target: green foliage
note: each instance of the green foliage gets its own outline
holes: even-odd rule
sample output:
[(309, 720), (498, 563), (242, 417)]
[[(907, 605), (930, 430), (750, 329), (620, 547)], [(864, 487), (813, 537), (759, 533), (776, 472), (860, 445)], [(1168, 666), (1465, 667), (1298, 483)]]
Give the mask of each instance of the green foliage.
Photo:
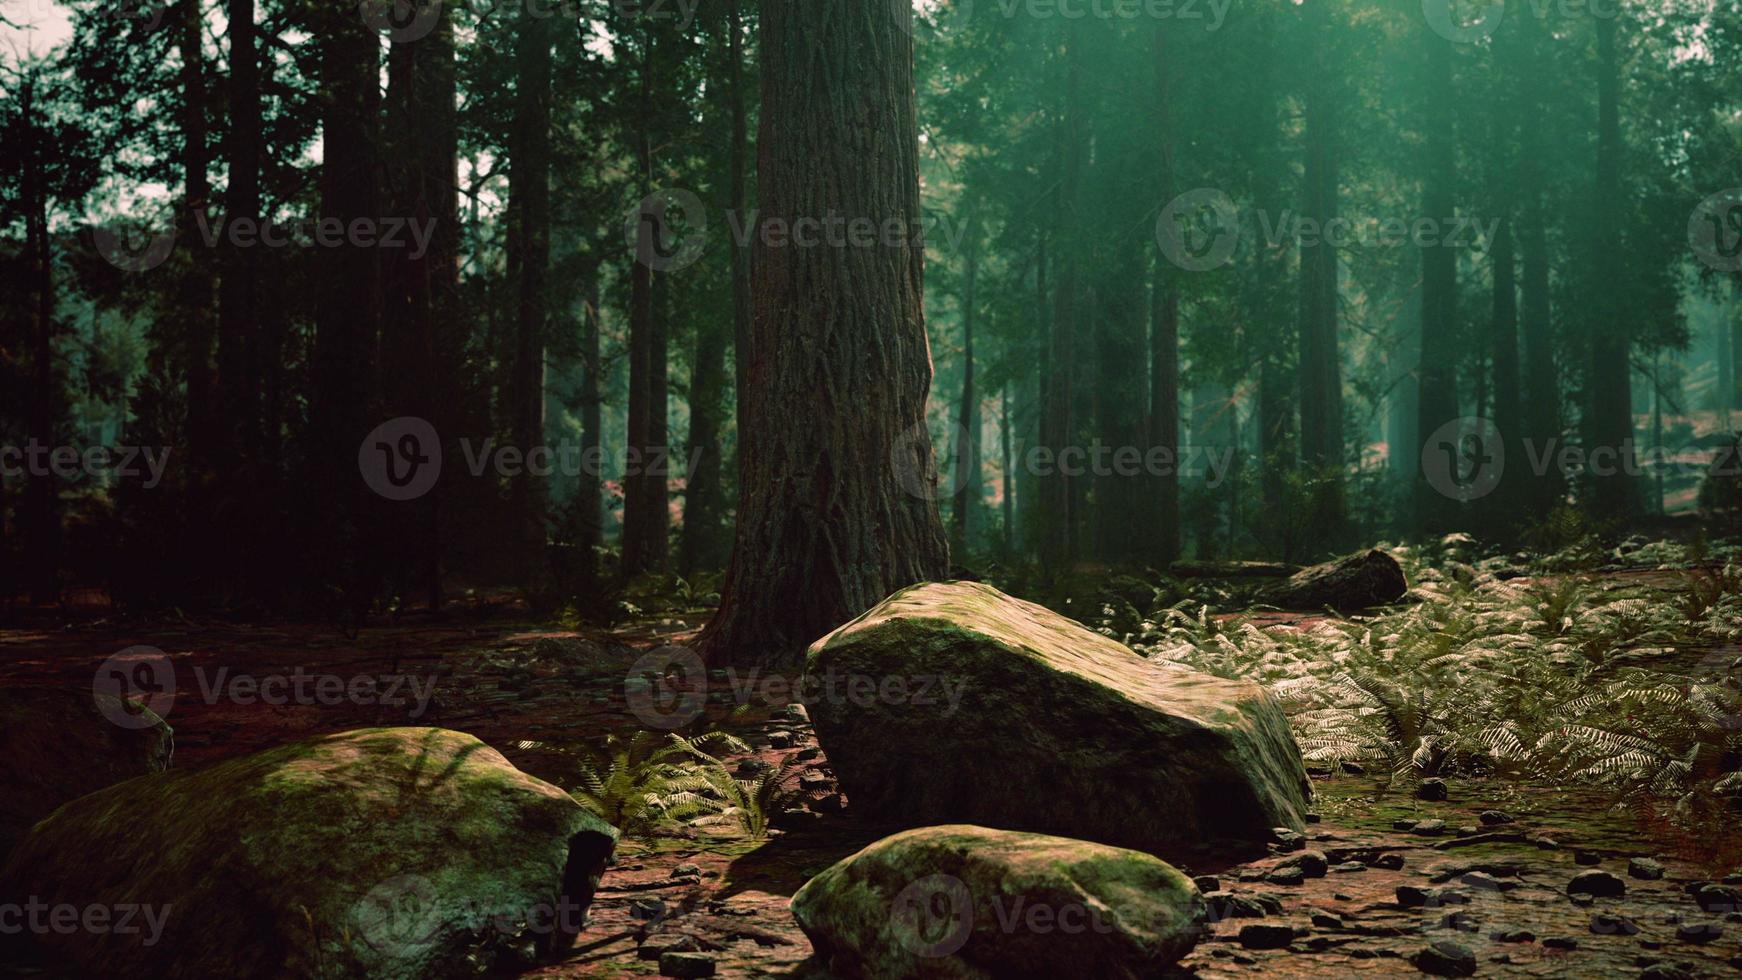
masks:
[(767, 836), (773, 816), (797, 803), (803, 793), (794, 785), (801, 765), (789, 758), (780, 766), (767, 768), (748, 778), (737, 778), (721, 756), (749, 753), (748, 745), (729, 733), (713, 730), (691, 735), (639, 731), (627, 737), (612, 736), (595, 758), (582, 764), (580, 786), (571, 793), (578, 802), (628, 834), (655, 834), (690, 827), (706, 830), (728, 830), (759, 841)]

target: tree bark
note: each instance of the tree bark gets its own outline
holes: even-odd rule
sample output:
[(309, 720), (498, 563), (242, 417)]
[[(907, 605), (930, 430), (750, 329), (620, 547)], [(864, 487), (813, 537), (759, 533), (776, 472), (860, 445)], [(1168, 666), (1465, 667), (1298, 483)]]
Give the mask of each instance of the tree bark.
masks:
[(748, 423), (744, 431), (737, 539), (719, 610), (699, 641), (711, 662), (761, 663), (786, 660), (819, 636), (908, 584), (944, 576), (950, 558), (936, 503), (936, 468), (924, 414), (932, 366), (922, 312), (923, 266), (911, 36), (888, 17), (869, 16), (855, 0), (763, 0), (761, 24), (762, 109), (757, 192), (766, 219), (868, 217), (878, 228), (892, 222), (905, 233), (871, 248), (793, 248), (757, 236)]
[[(1085, 134), (1081, 117), (1081, 40), (1073, 29), (1066, 36), (1065, 96), (1057, 143), (1060, 171), (1053, 243), (1058, 275), (1054, 289), (1048, 362), (1051, 372), (1046, 378), (1041, 440), (1055, 462), (1075, 438), (1074, 411), (1077, 338), (1076, 325), (1078, 222), (1078, 180)], [(1072, 478), (1056, 465), (1040, 477), (1041, 565), (1048, 576), (1059, 574), (1077, 556), (1078, 500)]]
[[(48, 148), (47, 134), (38, 126), (35, 108), (38, 79), (33, 72), (20, 86), (20, 111), (28, 126), (24, 136), (30, 149), (21, 185), (26, 221), (26, 246), (34, 304), (31, 319), (31, 377), (35, 396), (29, 399), (29, 443), (49, 451), (60, 443), (56, 430), (65, 408), (65, 396), (54, 361), (55, 319), (55, 297), (44, 155)], [(58, 602), (62, 533), (59, 479), (52, 471), (33, 470), (28, 474), (22, 519), (26, 552), (30, 556), (28, 581), (33, 603), (46, 604)]]
[[(549, 179), (551, 91), (551, 18), (525, 13), (519, 17), (515, 45), (517, 71), (514, 140), (509, 157), (510, 203), (512, 210), (508, 258), (517, 292), (513, 366), (510, 382), (512, 441), (524, 454), (544, 445), (544, 355), (548, 317), (548, 272), (550, 249), (550, 192)], [(545, 480), (526, 467), (512, 481), (510, 491), (510, 507), (517, 542), (516, 557), (520, 581), (533, 585), (545, 579), (546, 494)]]
[[(1616, 48), (1617, 18), (1597, 18), (1598, 61), (1598, 117), (1592, 235), (1589, 247), (1592, 288), (1586, 293), (1592, 300), (1589, 317), (1591, 333), (1584, 411), (1584, 448), (1594, 463), (1590, 469), (1594, 509), (1605, 518), (1626, 519), (1639, 511), (1639, 488), (1632, 472), (1634, 456), (1630, 357), (1623, 260), (1617, 241), (1625, 225), (1620, 174), (1621, 140), (1618, 109), (1619, 71)], [(1611, 454), (1613, 473), (1598, 472), (1598, 453)]]
[[(1317, 64), (1313, 77), (1305, 80), (1305, 149), (1302, 216), (1322, 232), (1301, 244), (1299, 279), (1299, 389), (1301, 457), (1314, 480), (1311, 527), (1315, 543), (1322, 546), (1340, 540), (1344, 515), (1342, 472), (1344, 466), (1342, 381), (1338, 337), (1338, 260), (1335, 247), (1323, 233), (1337, 217), (1339, 184), (1338, 109), (1329, 67)], [(1331, 26), (1322, 0), (1311, 0), (1306, 14), (1313, 23), (1311, 36), (1326, 44)]]
[(983, 489), (981, 478), (979, 394), (975, 386), (974, 337), (978, 259), (977, 241), (970, 240), (968, 244), (962, 302), (962, 316), (964, 351), (962, 390), (958, 407), (954, 481), (955, 487), (950, 526), (951, 551), (961, 559), (967, 555), (975, 518), (974, 510), (980, 505)]
[[(1454, 349), (1457, 320), (1457, 252), (1447, 241), (1441, 240), (1421, 246), (1422, 298), (1418, 439), (1432, 438), (1437, 430), (1458, 416)], [(1422, 26), (1425, 47), (1427, 101), (1422, 121), (1426, 137), (1422, 188), (1423, 217), (1446, 224), (1454, 216), (1455, 155), (1452, 125), (1456, 110), (1451, 61), (1452, 43)], [(1415, 515), (1418, 528), (1429, 531), (1447, 531), (1454, 504), (1418, 473), (1415, 478)], [(1438, 452), (1436, 447), (1423, 447), (1423, 451)]]

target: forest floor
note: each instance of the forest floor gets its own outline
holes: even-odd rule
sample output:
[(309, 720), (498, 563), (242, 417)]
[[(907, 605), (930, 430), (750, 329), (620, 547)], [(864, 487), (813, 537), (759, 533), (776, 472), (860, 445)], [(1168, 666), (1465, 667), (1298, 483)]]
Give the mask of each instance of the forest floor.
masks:
[[(1293, 884), (1266, 876), (1284, 854), (1245, 864), (1186, 868), (1269, 907), (1261, 918), (1227, 917), (1180, 965), (1185, 975), (1418, 973), (1409, 959), (1435, 940), (1452, 939), (1475, 953), (1480, 975), (1633, 976), (1653, 966), (1683, 965), (1693, 975), (1724, 974), (1742, 966), (1742, 908), (1701, 911), (1684, 890), (1689, 882), (1716, 880), (1737, 869), (1742, 843), (1733, 824), (1715, 834), (1690, 834), (1669, 822), (1613, 811), (1597, 789), (1544, 787), (1506, 780), (1448, 779), (1448, 800), (1427, 803), (1396, 783), (1338, 770), (1314, 777), (1317, 815), (1305, 846), (1325, 854), (1331, 872)], [(586, 752), (608, 734), (643, 728), (624, 696), (627, 671), (648, 648), (691, 639), (706, 610), (680, 610), (606, 630), (556, 630), (510, 608), (371, 626), (352, 638), (329, 627), (188, 621), (122, 624), (96, 619), (64, 627), (0, 630), (0, 686), (85, 686), (106, 657), (141, 643), (162, 651), (176, 666), (177, 692), (166, 718), (175, 730), (175, 766), (191, 769), (307, 736), (375, 725), (436, 725), (475, 734), (523, 769), (566, 788), (574, 787)], [(844, 809), (810, 727), (776, 705), (747, 700), (737, 688), (712, 684), (706, 715), (740, 738), (766, 763), (800, 757), (811, 802), (762, 841), (689, 833), (623, 840), (593, 905), (591, 924), (567, 959), (529, 974), (541, 977), (654, 975), (657, 963), (638, 958), (638, 945), (649, 933), (678, 933), (714, 957), (721, 976), (826, 977), (788, 911), (788, 899), (810, 876), (886, 833)], [(234, 697), (236, 678), (298, 673), (370, 679), (379, 692), (407, 677), (398, 704), (261, 704)], [(1574, 901), (1566, 892), (1573, 875), (1594, 869), (1611, 872), (1627, 885), (1624, 897)], [(1279, 949), (1246, 948), (1240, 930), (1257, 923), (1292, 927)], [(1659, 881), (1630, 878), (1632, 857), (1655, 857), (1667, 871)], [(1400, 901), (1399, 886), (1443, 889), (1423, 907)], [(1306, 626), (1313, 617), (1269, 613), (1265, 628)], [(1485, 827), (1479, 813), (1503, 810), (1514, 822)]]

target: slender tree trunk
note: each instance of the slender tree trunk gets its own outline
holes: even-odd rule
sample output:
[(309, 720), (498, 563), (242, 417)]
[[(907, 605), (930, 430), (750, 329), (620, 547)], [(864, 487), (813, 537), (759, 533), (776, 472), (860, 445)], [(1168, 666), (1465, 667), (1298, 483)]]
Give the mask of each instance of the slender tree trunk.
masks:
[(1629, 325), (1622, 312), (1626, 307), (1623, 257), (1615, 242), (1624, 225), (1620, 171), (1621, 141), (1619, 122), (1619, 70), (1616, 48), (1617, 18), (1597, 18), (1598, 59), (1598, 116), (1596, 169), (1589, 265), (1592, 277), (1590, 321), (1591, 333), (1584, 413), (1584, 447), (1593, 464), (1590, 468), (1595, 511), (1604, 516), (1622, 520), (1637, 513), (1639, 504), (1634, 468)]
[[(34, 304), (31, 317), (31, 377), (35, 396), (26, 400), (29, 407), (28, 437), (31, 446), (50, 452), (58, 444), (57, 427), (65, 408), (65, 397), (54, 362), (55, 316), (56, 304), (43, 158), (48, 150), (46, 133), (37, 125), (35, 106), (37, 78), (27, 77), (20, 86), (20, 109), (28, 128), (24, 136), (30, 151), (21, 181), (26, 221), (26, 246)], [(30, 559), (29, 586), (33, 602), (40, 604), (58, 603), (62, 532), (58, 477), (51, 471), (33, 470), (27, 477), (24, 514), (25, 547)]]
[(1009, 384), (1008, 380), (1000, 390), (1000, 420), (1001, 544), (1004, 559), (1008, 562), (1015, 553), (1014, 525), (1015, 521), (1015, 488), (1012, 471), (1013, 463), (1012, 438), (1013, 423)]
[[(1447, 240), (1420, 246), (1422, 270), (1421, 350), (1418, 435), (1422, 440), (1433, 438), (1437, 430), (1458, 417), (1455, 365), (1455, 331), (1457, 323), (1457, 252)], [(1426, 137), (1423, 182), (1423, 217), (1446, 224), (1454, 217), (1455, 155), (1452, 127), (1456, 107), (1451, 63), (1452, 43), (1423, 26), (1421, 30), (1426, 48), (1428, 98), (1423, 121)], [(1453, 512), (1453, 502), (1418, 474), (1415, 483), (1416, 521), (1421, 530), (1446, 531)], [(1422, 445), (1423, 453), (1446, 452), (1445, 446)]]
[[(747, 221), (746, 190), (746, 169), (748, 156), (747, 113), (743, 66), (741, 8), (742, 0), (730, 0), (728, 19), (729, 88), (731, 101), (731, 138), (728, 169), (729, 205), (740, 222)], [(734, 356), (735, 414), (741, 441), (747, 409), (747, 382), (751, 360), (751, 341), (750, 250), (747, 243), (734, 238), (731, 244)]]
[[(544, 445), (544, 354), (548, 315), (548, 272), (550, 248), (550, 189), (549, 185), (551, 86), (551, 19), (528, 11), (519, 15), (515, 45), (517, 71), (514, 143), (510, 150), (510, 204), (514, 213), (510, 226), (509, 263), (517, 288), (517, 309), (511, 390), (513, 443), (527, 454)], [(547, 485), (526, 466), (513, 480), (509, 496), (517, 540), (516, 559), (520, 580), (533, 585), (544, 580)]]
[[(656, 475), (653, 455), (659, 448), (665, 410), (663, 385), (664, 366), (654, 282), (653, 256), (664, 243), (660, 239), (659, 216), (645, 209), (638, 217), (637, 257), (631, 271), (629, 342), (629, 382), (621, 573), (627, 577), (664, 567), (664, 540), (655, 541), (655, 534), (664, 532), (664, 475)], [(643, 202), (655, 191), (652, 154), (654, 43), (651, 29), (644, 36), (644, 46), (637, 96), (641, 110), (640, 130), (637, 136), (637, 168)]]
[[(1301, 457), (1315, 481), (1310, 524), (1315, 545), (1336, 545), (1341, 538), (1344, 515), (1342, 472), (1344, 466), (1342, 380), (1338, 336), (1338, 263), (1335, 247), (1321, 234), (1300, 246), (1299, 295), (1299, 389)], [(1321, 65), (1314, 78), (1305, 80), (1305, 142), (1303, 219), (1314, 222), (1319, 229), (1329, 229), (1337, 217), (1339, 184), (1338, 112), (1328, 69)], [(1311, 0), (1308, 14), (1317, 24), (1312, 36), (1324, 39), (1330, 28), (1322, 0)]]
[[(214, 302), (215, 278), (211, 262), (197, 261), (188, 264), (179, 287), (177, 316), (185, 329), (186, 421), (188, 490), (186, 520), (193, 553), (194, 587), (198, 594), (227, 588), (237, 557), (221, 551), (222, 531), (213, 524), (218, 487), (215, 452), (223, 423), (213, 396), (212, 356), (216, 329)], [(202, 0), (182, 0), (176, 18), (176, 46), (180, 62), (183, 192), (182, 241), (198, 241), (201, 220), (208, 212), (211, 202)]]
[[(1523, 461), (1519, 434), (1524, 431), (1518, 334), (1516, 266), (1511, 220), (1504, 215), (1499, 220), (1490, 256), (1493, 272), (1491, 331), (1493, 375), (1493, 409), (1492, 420), (1502, 442), (1504, 458)], [(1503, 480), (1496, 488), (1494, 511), (1503, 522), (1511, 522), (1517, 515), (1515, 483)]]
[(1041, 440), (1055, 464), (1040, 480), (1043, 533), (1040, 555), (1043, 570), (1050, 576), (1060, 574), (1077, 553), (1077, 497), (1073, 479), (1056, 463), (1075, 438), (1074, 411), (1077, 340), (1076, 325), (1078, 222), (1078, 185), (1082, 148), (1085, 144), (1081, 100), (1081, 41), (1074, 29), (1067, 34), (1064, 107), (1058, 133), (1059, 179), (1054, 236), (1059, 277), (1053, 293), (1049, 363)]
[[(267, 490), (259, 456), (261, 433), (257, 338), (259, 275), (255, 249), (229, 246), (221, 254), (222, 268), (218, 336), (218, 406), (212, 454), (216, 469), (223, 474), (229, 505), (222, 510), (224, 533), (242, 541), (242, 534), (270, 537), (271, 523), (262, 512)], [(226, 221), (262, 219), (260, 183), (262, 113), (254, 0), (228, 0), (228, 96), (230, 127), (226, 141), (228, 176), (224, 205)], [(278, 550), (268, 541), (265, 548), (242, 549), (226, 557), (225, 579), (238, 583), (245, 594), (260, 594), (261, 555)]]
[[(581, 447), (583, 460), (599, 460), (602, 437), (601, 352), (601, 316), (599, 279), (596, 271), (590, 283), (583, 319), (582, 355), (584, 371), (581, 394)], [(590, 585), (597, 580), (598, 549), (603, 545), (603, 495), (599, 475), (583, 469), (576, 496), (579, 532), (576, 543), (582, 551), (583, 582)]]
[(761, 27), (762, 112), (757, 196), (770, 220), (833, 215), (899, 222), (912, 236), (891, 247), (868, 249), (757, 246), (748, 425), (744, 429), (738, 533), (721, 607), (700, 641), (711, 662), (783, 661), (826, 632), (908, 584), (944, 576), (950, 557), (936, 503), (936, 468), (924, 415), (932, 368), (922, 312), (923, 265), (911, 35), (887, 16), (869, 16), (852, 0), (763, 0)]
[[(1521, 101), (1520, 132), (1518, 245), (1520, 268), (1520, 327), (1523, 345), (1523, 435), (1539, 453), (1561, 434), (1560, 381), (1554, 358), (1550, 282), (1550, 263), (1546, 233), (1545, 175), (1542, 162), (1547, 149), (1542, 138), (1541, 94), (1546, 83), (1543, 63), (1547, 57), (1537, 22), (1522, 5), (1518, 24), (1518, 93)], [(1559, 470), (1552, 468), (1545, 475), (1531, 473), (1521, 505), (1533, 513), (1545, 513), (1560, 494)]]
[(955, 461), (955, 487), (950, 528), (951, 549), (959, 561), (967, 558), (975, 518), (974, 511), (979, 505), (983, 491), (981, 479), (979, 394), (975, 386), (974, 337), (978, 259), (978, 243), (970, 239), (967, 250), (962, 308), (964, 348), (963, 380), (958, 408)]

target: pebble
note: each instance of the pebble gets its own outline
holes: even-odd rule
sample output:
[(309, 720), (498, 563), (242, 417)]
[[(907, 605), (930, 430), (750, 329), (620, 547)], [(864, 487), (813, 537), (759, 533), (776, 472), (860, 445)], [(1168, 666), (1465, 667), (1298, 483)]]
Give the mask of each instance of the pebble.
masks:
[(1392, 853), (1378, 856), (1371, 863), (1371, 867), (1387, 870), (1401, 870), (1404, 865), (1404, 858), (1402, 854)]
[(1602, 871), (1587, 871), (1577, 875), (1568, 883), (1567, 890), (1568, 895), (1586, 894), (1598, 897), (1620, 897), (1626, 893), (1626, 884), (1624, 880), (1610, 873)]
[(1575, 849), (1573, 855), (1575, 864), (1583, 866), (1593, 866), (1601, 863), (1601, 857), (1594, 852), (1581, 849)]
[(1417, 822), (1412, 829), (1412, 833), (1423, 836), (1437, 836), (1445, 832), (1446, 824), (1444, 820), (1436, 819), (1430, 819)]
[(1246, 949), (1276, 949), (1286, 947), (1295, 937), (1295, 930), (1292, 926), (1275, 924), (1251, 924), (1242, 927), (1238, 935), (1238, 942)]
[(1306, 876), (1300, 867), (1279, 867), (1272, 870), (1265, 876), (1265, 880), (1271, 883), (1286, 886), (1297, 886), (1303, 883)]
[(1625, 916), (1603, 913), (1597, 913), (1592, 916), (1589, 925), (1590, 932), (1597, 935), (1637, 935), (1641, 930), (1637, 922)]
[(1523, 929), (1505, 929), (1489, 932), (1489, 938), (1497, 942), (1508, 943), (1530, 943), (1536, 941), (1536, 936), (1533, 932)]
[(656, 960), (668, 952), (693, 951), (697, 945), (695, 939), (688, 935), (673, 933), (662, 933), (649, 936), (644, 940), (638, 950), (638, 958), (644, 960)]
[(1207, 875), (1201, 876), (1197, 876), (1192, 879), (1195, 886), (1202, 892), (1207, 893), (1219, 891), (1221, 887), (1218, 877)]
[(678, 978), (704, 978), (713, 976), (716, 968), (714, 960), (705, 954), (693, 952), (674, 951), (664, 953), (658, 958), (660, 975)]
[(1367, 866), (1355, 861), (1341, 863), (1333, 866), (1329, 870), (1334, 873), (1357, 873), (1364, 872), (1368, 870)]
[(1325, 853), (1317, 850), (1305, 850), (1280, 863), (1273, 869), (1273, 873), (1287, 869), (1297, 869), (1303, 877), (1314, 878), (1324, 877), (1328, 869), (1328, 863)]
[(1629, 860), (1628, 873), (1630, 877), (1643, 880), (1659, 880), (1664, 877), (1665, 869), (1661, 863), (1653, 859), (1644, 857), (1636, 857)]
[(1706, 943), (1720, 938), (1723, 934), (1723, 927), (1717, 923), (1705, 922), (1683, 922), (1678, 925), (1676, 935), (1679, 941), (1694, 943)]
[(1320, 911), (1314, 911), (1311, 916), (1311, 923), (1316, 928), (1328, 930), (1342, 930), (1344, 926), (1343, 920), (1335, 915)]
[(1410, 957), (1410, 962), (1421, 971), (1432, 975), (1461, 977), (1474, 975), (1476, 968), (1476, 960), (1473, 952), (1460, 944), (1447, 940), (1440, 940), (1429, 945)]
[(1515, 822), (1515, 818), (1507, 812), (1499, 810), (1483, 810), (1478, 815), (1479, 822), (1487, 826), (1496, 826)]
[(1420, 781), (1416, 790), (1416, 798), (1426, 801), (1445, 801), (1448, 797), (1448, 791), (1447, 786), (1443, 779), (1437, 778), (1428, 778)]
[(1289, 828), (1278, 827), (1271, 830), (1274, 841), (1274, 846), (1285, 852), (1303, 850), (1308, 842), (1304, 835)]
[(1555, 936), (1544, 938), (1541, 943), (1543, 947), (1551, 949), (1569, 950), (1578, 949), (1578, 941), (1570, 937)]

